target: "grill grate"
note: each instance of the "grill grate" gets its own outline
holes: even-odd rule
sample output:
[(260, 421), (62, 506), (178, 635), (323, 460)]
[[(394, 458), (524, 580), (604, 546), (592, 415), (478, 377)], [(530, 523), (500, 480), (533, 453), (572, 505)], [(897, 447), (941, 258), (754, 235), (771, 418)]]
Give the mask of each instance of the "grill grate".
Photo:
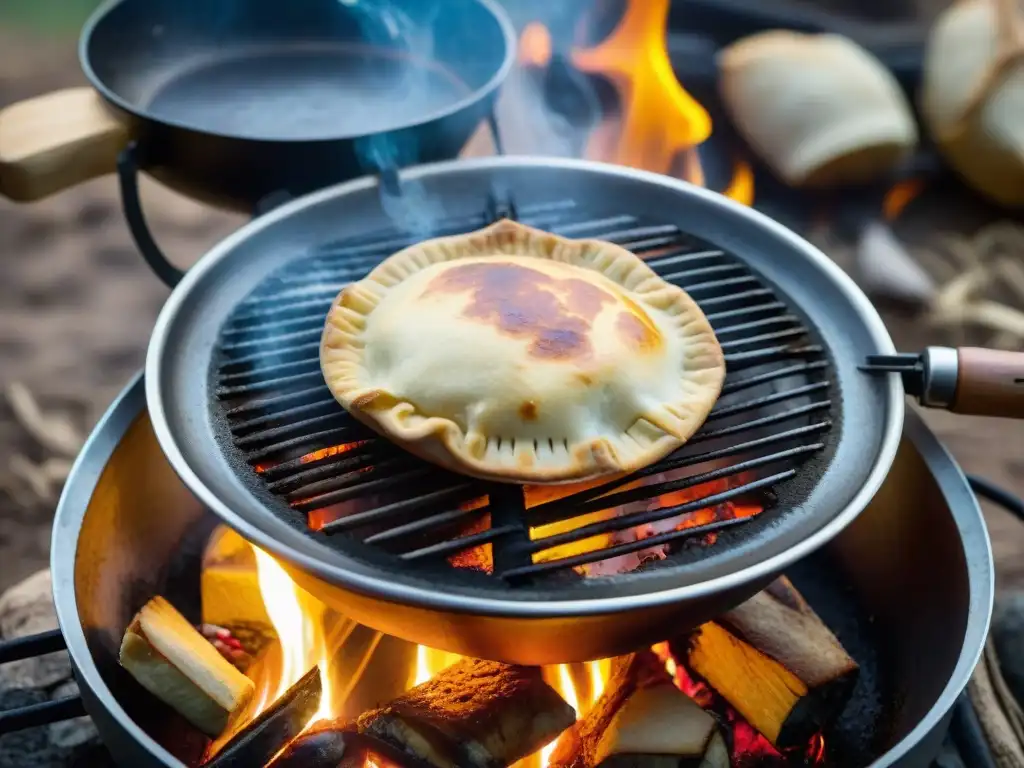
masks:
[[(770, 507), (780, 486), (795, 476), (800, 465), (823, 450), (835, 410), (826, 355), (801, 319), (739, 259), (668, 226), (625, 214), (591, 219), (568, 200), (552, 204), (520, 207), (516, 216), (525, 223), (566, 236), (598, 238), (620, 244), (641, 256), (661, 277), (684, 288), (697, 301), (715, 329), (726, 358), (727, 376), (722, 396), (701, 430), (683, 448), (656, 464), (628, 475), (545, 500), (545, 491), (488, 483), (446, 472), (409, 455), (355, 421), (336, 403), (322, 379), (318, 357), (320, 334), (329, 304), (345, 284), (360, 278), (388, 255), (420, 239), (394, 230), (326, 245), (278, 270), (238, 306), (223, 330), (215, 359), (216, 400), (214, 414), (265, 490), (274, 496), (282, 514), (301, 517), (327, 539), (343, 535), (406, 561), (447, 561), (454, 566), (482, 569), (512, 583), (626, 556), (661, 557), (684, 541), (710, 542), (719, 531), (752, 518), (737, 513), (737, 505)], [(442, 221), (431, 236), (463, 233), (486, 225), (494, 216)]]

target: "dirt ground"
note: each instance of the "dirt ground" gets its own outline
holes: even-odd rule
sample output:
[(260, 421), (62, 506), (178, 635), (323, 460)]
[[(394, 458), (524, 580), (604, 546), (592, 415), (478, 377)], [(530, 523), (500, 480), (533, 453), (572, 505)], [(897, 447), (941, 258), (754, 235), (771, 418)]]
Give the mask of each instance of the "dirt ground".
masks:
[[(2, 395), (13, 385), (22, 384), (49, 417), (64, 421), (78, 437), (85, 435), (116, 394), (141, 366), (150, 329), (167, 292), (138, 257), (120, 213), (115, 182), (109, 176), (35, 205), (15, 205), (0, 201), (0, 540), (0, 590), (46, 565), (54, 502), (61, 483), (38, 469), (55, 451), (39, 444)], [(931, 412), (926, 417), (966, 470), (984, 475), (1024, 495), (1024, 425)], [(156, 238), (184, 267), (241, 222), (239, 217), (211, 211), (151, 184), (144, 185), (145, 204)], [(57, 43), (0, 37), (0, 106), (53, 88), (82, 83), (71, 42)], [(1024, 587), (1024, 526), (995, 511), (989, 517), (1002, 585)], [(900, 348), (916, 349), (936, 339), (913, 318), (888, 311), (885, 316)], [(918, 205), (910, 230), (927, 234), (947, 222), (944, 214)], [(48, 465), (57, 479), (66, 457)], [(837, 246), (836, 258), (841, 264), (850, 254)]]

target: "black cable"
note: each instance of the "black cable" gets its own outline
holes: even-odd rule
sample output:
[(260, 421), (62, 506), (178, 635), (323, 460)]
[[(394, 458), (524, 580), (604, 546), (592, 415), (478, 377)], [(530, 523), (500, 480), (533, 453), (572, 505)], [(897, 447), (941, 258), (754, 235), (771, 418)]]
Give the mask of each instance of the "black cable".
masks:
[(975, 494), (1000, 506), (1024, 522), (1024, 500), (986, 479), (973, 475), (967, 475), (968, 482)]

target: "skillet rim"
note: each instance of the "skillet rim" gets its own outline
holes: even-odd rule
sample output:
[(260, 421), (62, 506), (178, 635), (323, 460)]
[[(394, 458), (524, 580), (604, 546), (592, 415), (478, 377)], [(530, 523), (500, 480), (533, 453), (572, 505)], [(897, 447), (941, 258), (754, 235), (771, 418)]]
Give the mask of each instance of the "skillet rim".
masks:
[(215, 138), (264, 144), (293, 145), (297, 144), (314, 145), (356, 140), (361, 138), (416, 129), (453, 116), (486, 100), (499, 90), (514, 65), (516, 56), (516, 37), (514, 27), (506, 12), (495, 0), (465, 0), (477, 4), (492, 17), (497, 24), (504, 40), (504, 50), (501, 64), (484, 85), (441, 109), (416, 118), (413, 122), (404, 122), (369, 133), (353, 133), (296, 140), (276, 137), (252, 137), (209, 130), (181, 120), (154, 117), (147, 109), (124, 97), (98, 75), (93, 66), (90, 48), (92, 36), (115, 8), (123, 4), (141, 0), (105, 0), (88, 18), (79, 36), (78, 53), (80, 67), (91, 85), (110, 104), (135, 119)]

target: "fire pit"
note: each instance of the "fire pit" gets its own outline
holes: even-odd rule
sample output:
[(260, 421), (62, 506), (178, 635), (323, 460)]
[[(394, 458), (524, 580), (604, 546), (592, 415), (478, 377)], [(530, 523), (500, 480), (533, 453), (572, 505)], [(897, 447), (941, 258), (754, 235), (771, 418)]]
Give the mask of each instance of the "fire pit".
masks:
[[(911, 416), (892, 472), (868, 509), (823, 552), (790, 571), (794, 581), (861, 668), (852, 698), (824, 737), (824, 748), (816, 738), (807, 749), (821, 749), (827, 764), (857, 754), (856, 764), (917, 765), (926, 763), (941, 740), (954, 700), (972, 671), (986, 633), (992, 595), (991, 556), (979, 509), (959, 471), (922, 424)], [(142, 381), (136, 380), (107, 414), (70, 480), (55, 525), (54, 588), (61, 621), (89, 710), (113, 754), (126, 765), (194, 766), (209, 747), (206, 738), (154, 701), (116, 662), (122, 635), (136, 610), (156, 594), (164, 595), (194, 621), (200, 621), (202, 555), (216, 523), (182, 484), (164, 458), (145, 413)], [(339, 647), (327, 649), (335, 663), (332, 715), (359, 715), (345, 709), (344, 690), (358, 710), (384, 705), (408, 686), (428, 680), (453, 659), (448, 655), (353, 626)], [(708, 668), (703, 669), (726, 693), (714, 690), (693, 669), (702, 663), (669, 626), (654, 651), (685, 691), (723, 717), (734, 750), (760, 766), (781, 759), (769, 742), (738, 717), (723, 695), (734, 695)], [(586, 712), (610, 672), (610, 661), (545, 667), (543, 675), (567, 702)], [(288, 649), (304, 661), (291, 674), (301, 676), (323, 645), (300, 640), (301, 632), (287, 637)], [(273, 614), (281, 609), (292, 583), (278, 570), (284, 588), (265, 597)], [(551, 757), (553, 744), (522, 764), (537, 767)], [(274, 692), (295, 681), (279, 675), (270, 680)]]
[[(54, 588), (61, 622), (88, 709), (115, 757), (131, 766), (353, 766), (587, 768), (621, 762), (659, 768), (666, 753), (637, 746), (654, 742), (682, 765), (922, 765), (932, 758), (986, 636), (992, 591), (991, 553), (976, 501), (956, 467), (914, 415), (900, 434), (901, 394), (896, 383), (856, 371), (867, 354), (892, 350), (869, 307), (829, 265), (775, 225), (648, 174), (611, 171), (572, 162), (526, 160), (456, 163), (363, 179), (271, 212), (217, 249), (179, 287), (157, 330), (146, 381), (135, 380), (98, 428), (69, 481), (54, 529)], [(329, 298), (406, 240), (478, 226), (505, 215), (568, 234), (619, 241), (693, 294), (722, 336), (730, 377), (717, 411), (686, 450), (619, 483), (561, 490), (486, 485), (426, 467), (358, 426), (325, 393), (314, 350)], [(588, 75), (612, 82), (617, 108), (569, 137), (589, 157), (708, 182), (697, 148), (711, 133), (707, 112), (675, 80), (664, 37), (668, 3), (651, 16), (635, 2), (610, 37), (560, 61), (537, 26), (521, 40), (519, 86), (535, 97), (559, 78), (571, 84)], [(209, 651), (193, 624), (239, 665), (243, 646), (249, 677), (207, 713), (184, 718), (155, 701), (163, 677), (140, 673), (139, 659), (166, 674)], [(167, 265), (143, 226), (130, 147), (119, 166), (129, 221), (152, 263)], [(721, 190), (740, 203), (753, 200), (752, 169), (726, 152)], [(144, 613), (157, 604), (183, 639), (170, 655), (160, 652)], [(684, 608), (655, 600), (631, 613), (632, 602), (692, 588)], [(793, 252), (817, 264), (813, 279), (786, 273)], [(830, 517), (807, 514), (824, 497), (837, 505)], [(227, 519), (254, 543), (223, 532), (217, 519)], [(531, 99), (512, 102), (529, 125)], [(278, 205), (284, 194), (261, 200), (260, 214)], [(606, 601), (608, 611), (580, 609), (590, 599)], [(881, 417), (856, 423), (875, 404)], [(533, 134), (533, 152), (552, 139)]]

